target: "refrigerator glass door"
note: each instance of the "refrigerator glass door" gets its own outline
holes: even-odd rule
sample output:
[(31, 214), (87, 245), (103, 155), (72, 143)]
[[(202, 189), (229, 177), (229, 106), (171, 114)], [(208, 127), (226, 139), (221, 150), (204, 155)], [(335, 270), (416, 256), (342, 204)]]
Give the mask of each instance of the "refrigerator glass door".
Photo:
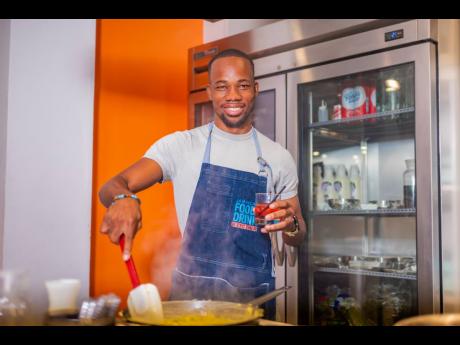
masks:
[(309, 233), (308, 240), (301, 249), (299, 268), (299, 322), (320, 325), (391, 325), (403, 318), (418, 314), (423, 309), (433, 311), (439, 303), (439, 262), (436, 239), (439, 233), (434, 217), (438, 208), (433, 199), (433, 186), (437, 184), (436, 145), (435, 131), (436, 125), (431, 105), (433, 95), (431, 85), (433, 74), (430, 62), (432, 51), (430, 43), (335, 63), (293, 73), (288, 78), (288, 88), (297, 90), (296, 124), (289, 122), (288, 131), (298, 125), (297, 144), (290, 147), (297, 153), (302, 207), (308, 221)]
[[(259, 84), (259, 94), (256, 99), (254, 110), (255, 115), (254, 120), (254, 127), (269, 138), (277, 142), (284, 147), (286, 147), (286, 75), (280, 75), (278, 76), (270, 77), (257, 80)], [(274, 262), (275, 266), (275, 287), (280, 288), (287, 285), (292, 285), (292, 282), (286, 282), (286, 264), (284, 247), (282, 241), (281, 234), (275, 234), (276, 238), (272, 236), (272, 247), (275, 258)], [(293, 288), (276, 298), (276, 321), (285, 322), (287, 312), (286, 297)]]

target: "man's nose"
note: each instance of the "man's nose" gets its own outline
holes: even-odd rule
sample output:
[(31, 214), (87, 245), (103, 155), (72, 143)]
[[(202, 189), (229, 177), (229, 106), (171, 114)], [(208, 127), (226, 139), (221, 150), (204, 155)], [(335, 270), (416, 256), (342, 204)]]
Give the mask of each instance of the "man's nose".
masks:
[(239, 89), (237, 85), (231, 85), (228, 87), (228, 91), (226, 95), (226, 99), (229, 100), (237, 100), (241, 99), (241, 95), (239, 91)]

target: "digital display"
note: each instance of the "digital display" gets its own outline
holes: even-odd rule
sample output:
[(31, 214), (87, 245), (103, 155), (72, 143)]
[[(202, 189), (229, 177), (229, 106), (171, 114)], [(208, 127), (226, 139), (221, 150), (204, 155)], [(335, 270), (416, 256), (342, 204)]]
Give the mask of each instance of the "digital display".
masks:
[(212, 48), (211, 48), (204, 51), (198, 52), (194, 54), (194, 60), (198, 60), (210, 55), (213, 55), (217, 54), (218, 50), (218, 48), (216, 47)]
[(401, 29), (399, 30), (388, 32), (385, 33), (385, 42), (390, 41), (402, 38), (404, 37), (403, 30)]

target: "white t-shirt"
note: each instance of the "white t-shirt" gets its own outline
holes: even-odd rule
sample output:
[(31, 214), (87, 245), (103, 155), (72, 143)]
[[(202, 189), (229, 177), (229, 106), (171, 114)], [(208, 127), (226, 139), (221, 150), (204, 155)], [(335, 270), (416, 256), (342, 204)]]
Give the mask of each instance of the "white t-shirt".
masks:
[[(162, 167), (163, 181), (172, 181), (177, 215), (181, 233), (183, 234), (192, 200), (200, 173), (209, 131), (207, 124), (190, 130), (175, 132), (160, 139), (149, 148), (144, 157), (155, 160)], [(251, 132), (235, 135), (221, 130), (214, 125), (212, 132), (210, 160), (211, 165), (216, 165), (257, 174), (260, 170), (257, 161), (257, 151)], [(290, 153), (280, 145), (256, 130), (263, 157), (271, 167), (276, 192), (286, 185), (280, 199), (288, 199), (297, 195), (298, 179), (296, 165)]]

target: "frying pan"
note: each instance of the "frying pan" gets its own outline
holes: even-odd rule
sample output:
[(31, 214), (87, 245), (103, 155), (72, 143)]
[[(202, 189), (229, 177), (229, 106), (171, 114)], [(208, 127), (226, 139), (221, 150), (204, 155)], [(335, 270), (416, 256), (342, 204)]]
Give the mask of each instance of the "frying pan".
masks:
[[(168, 301), (162, 302), (164, 320), (160, 323), (149, 323), (150, 325), (165, 326), (171, 326), (175, 325), (182, 326), (213, 326), (236, 325), (249, 323), (255, 321), (263, 316), (263, 310), (257, 306), (268, 301), (285, 292), (292, 287), (286, 286), (275, 290), (251, 301), (247, 303), (241, 303), (221, 301), (205, 300), (194, 300)], [(130, 323), (143, 324), (131, 318), (127, 309), (122, 312), (122, 318)]]

